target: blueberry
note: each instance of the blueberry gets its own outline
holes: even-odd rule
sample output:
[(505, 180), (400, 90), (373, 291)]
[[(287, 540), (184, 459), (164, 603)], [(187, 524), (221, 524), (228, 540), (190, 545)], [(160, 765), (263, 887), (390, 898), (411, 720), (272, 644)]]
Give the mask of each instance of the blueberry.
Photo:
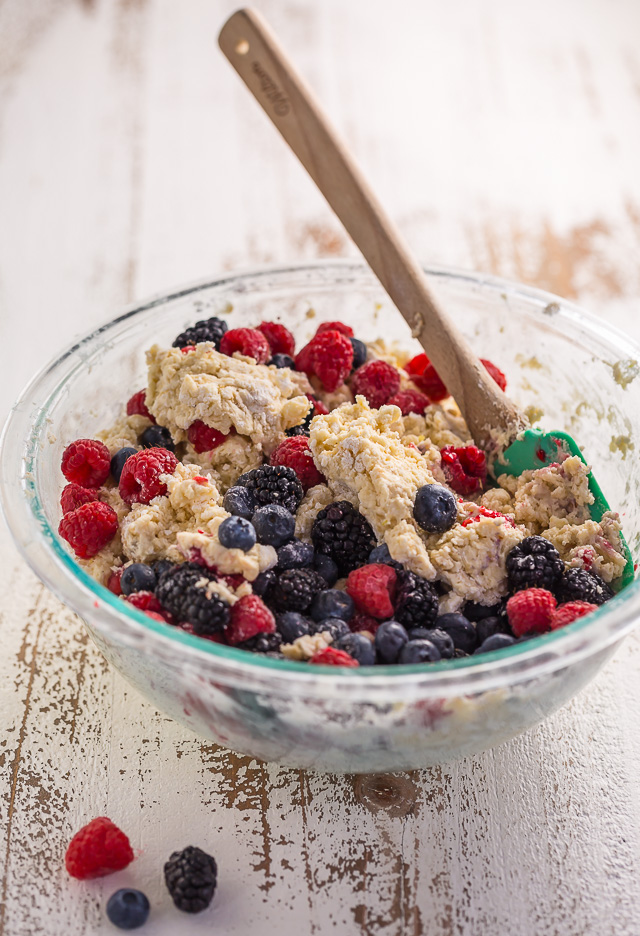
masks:
[(295, 568), (303, 568), (311, 565), (314, 558), (314, 550), (313, 545), (294, 539), (278, 549), (278, 569), (282, 571)]
[(269, 570), (259, 574), (252, 582), (252, 587), (253, 593), (260, 597), (264, 597), (267, 591), (274, 585), (277, 580), (277, 577), (274, 571)]
[(268, 363), (278, 368), (294, 368), (294, 359), (289, 355), (281, 353), (275, 353)]
[(467, 600), (462, 609), (462, 612), (467, 619), (473, 622), (477, 622), (487, 617), (504, 616), (505, 612), (505, 600), (491, 606), (481, 605)]
[(441, 658), (446, 659), (454, 658), (454, 643), (450, 634), (439, 628), (430, 629), (420, 628), (411, 630), (409, 635), (411, 641), (419, 639), (429, 641), (437, 647)]
[(420, 488), (416, 495), (413, 511), (414, 518), (421, 528), (430, 533), (442, 533), (451, 528), (457, 518), (457, 503), (454, 494), (446, 488), (437, 484), (428, 484)]
[(494, 633), (494, 634), (486, 638), (475, 651), (475, 654), (479, 654), (501, 649), (514, 645), (516, 642), (515, 638), (507, 634), (501, 633)]
[(110, 467), (111, 474), (116, 484), (119, 484), (120, 478), (124, 465), (128, 458), (137, 453), (137, 449), (130, 447), (126, 447), (118, 450), (111, 458)]
[(402, 648), (407, 642), (409, 638), (407, 632), (403, 626), (395, 621), (391, 620), (382, 623), (377, 629), (374, 642), (378, 659), (382, 663), (396, 663)]
[(312, 621), (309, 632), (312, 634), (322, 633), (328, 631), (333, 640), (350, 633), (348, 625), (343, 619), (330, 617), (319, 621)]
[(310, 630), (311, 621), (298, 612), (284, 612), (276, 616), (276, 626), (277, 630), (281, 635), (284, 642), (289, 643), (293, 642), (299, 637), (309, 634)]
[(313, 561), (313, 567), (326, 581), (329, 587), (333, 586), (339, 578), (339, 573), (338, 566), (332, 558), (321, 553), (315, 553)]
[(150, 566), (140, 563), (133, 563), (123, 571), (120, 582), (122, 593), (127, 596), (135, 592), (142, 591), (154, 591), (157, 583), (156, 573)]
[(273, 546), (277, 548), (283, 545), (293, 537), (295, 528), (295, 518), (290, 512), (280, 505), (270, 504), (260, 508), (253, 514), (252, 521), (259, 543)]
[(223, 521), (218, 528), (218, 538), (221, 545), (229, 549), (239, 549), (247, 553), (256, 543), (256, 531), (250, 521), (238, 516), (230, 516)]
[(510, 629), (507, 620), (504, 618), (495, 616), (484, 618), (476, 623), (476, 633), (479, 646), (488, 638), (496, 634), (510, 635)]
[(123, 888), (112, 894), (106, 905), (106, 913), (109, 920), (117, 927), (124, 930), (130, 930), (143, 926), (149, 915), (150, 905), (146, 895), (137, 890)]
[(401, 649), (398, 659), (398, 664), (409, 664), (429, 662), (435, 662), (441, 658), (440, 652), (434, 643), (427, 639), (422, 639), (416, 640), (410, 639)]
[(140, 437), (140, 443), (143, 448), (162, 447), (174, 453), (175, 447), (170, 431), (166, 428), (158, 425), (151, 425), (144, 430)]
[(166, 559), (162, 559), (152, 563), (152, 568), (156, 576), (156, 579), (159, 579), (162, 574), (170, 569), (174, 567), (174, 563)]
[(387, 545), (383, 543), (373, 549), (370, 554), (368, 559), (369, 563), (378, 564), (385, 564), (390, 566), (399, 571), (403, 569), (402, 564), (392, 559)]
[(463, 615), (459, 613), (449, 613), (438, 616), (435, 623), (435, 628), (444, 630), (451, 636), (455, 648), (463, 650), (466, 653), (472, 653), (475, 649), (477, 645), (477, 635), (474, 625)]
[(333, 646), (348, 653), (363, 666), (370, 666), (375, 664), (376, 660), (376, 656), (373, 642), (367, 637), (362, 634), (356, 633), (348, 633), (334, 641)]
[(256, 502), (252, 492), (247, 488), (240, 486), (236, 486), (228, 489), (223, 498), (222, 507), (229, 513), (247, 520), (251, 520), (256, 508)]
[(365, 343), (356, 338), (350, 338), (349, 340), (353, 348), (353, 355), (352, 372), (362, 366), (366, 362), (367, 354), (367, 349)]
[(355, 609), (353, 599), (345, 592), (335, 589), (329, 589), (320, 592), (316, 595), (311, 606), (311, 617), (316, 621), (321, 621), (330, 618), (339, 618), (347, 622), (353, 616)]

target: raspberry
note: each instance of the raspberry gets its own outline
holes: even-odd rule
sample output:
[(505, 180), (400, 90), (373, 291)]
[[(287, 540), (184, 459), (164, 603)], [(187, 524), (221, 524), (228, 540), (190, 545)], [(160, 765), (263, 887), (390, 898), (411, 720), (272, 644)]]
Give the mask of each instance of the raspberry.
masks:
[(349, 501), (338, 501), (319, 511), (312, 526), (311, 537), (316, 552), (326, 555), (335, 561), (341, 575), (345, 575), (367, 562), (370, 552), (376, 545), (376, 540), (371, 526)]
[(146, 388), (134, 394), (128, 401), (126, 405), (126, 411), (128, 416), (135, 415), (141, 415), (146, 417), (151, 420), (151, 422), (155, 424), (156, 420), (149, 411), (146, 405), (145, 399), (146, 393)]
[(310, 401), (314, 407), (314, 411), (313, 415), (328, 415), (329, 411), (322, 401), (318, 400), (312, 394), (307, 394), (307, 397)]
[(265, 364), (271, 356), (271, 349), (266, 337), (258, 329), (240, 328), (230, 330), (224, 334), (220, 342), (220, 352), (230, 357), (236, 352), (255, 359), (258, 364)]
[(278, 465), (288, 467), (294, 470), (305, 492), (315, 485), (325, 482), (324, 476), (319, 472), (314, 463), (309, 446), (308, 438), (304, 434), (284, 439), (271, 454), (270, 461), (271, 465)]
[(394, 619), (408, 630), (418, 627), (430, 628), (438, 617), (438, 597), (430, 583), (409, 571), (404, 571), (398, 574), (398, 583)]
[[(198, 420), (189, 425), (187, 432), (188, 441), (194, 446), (196, 453), (201, 453), (214, 450), (227, 440), (228, 436)], [(235, 431), (232, 429), (230, 435)]]
[(367, 564), (353, 571), (348, 576), (346, 589), (348, 594), (352, 597), (358, 610), (362, 613), (381, 619), (387, 619), (393, 616), (394, 607), (393, 603), (397, 582), (397, 576), (395, 571), (392, 567), (382, 564)]
[(63, 515), (71, 512), (84, 504), (99, 500), (95, 489), (84, 488), (73, 482), (66, 485), (62, 491), (60, 499), (60, 503)]
[(510, 526), (515, 528), (515, 523), (513, 518), (498, 511), (490, 510), (482, 506), (478, 507), (475, 507), (476, 512), (465, 519), (461, 524), (461, 526), (466, 527), (475, 522), (479, 521), (482, 517), (491, 518), (502, 518)]
[(276, 629), (274, 616), (259, 596), (251, 594), (243, 597), (231, 607), (230, 621), (225, 630), (225, 635), (229, 644), (234, 645), (249, 640), (259, 634), (273, 634)]
[(294, 360), (295, 368), (298, 371), (306, 373), (309, 377), (313, 375), (312, 352), (310, 344), (306, 344), (296, 355)]
[(96, 555), (116, 534), (118, 527), (118, 519), (115, 510), (107, 504), (98, 501), (94, 501), (82, 505), (64, 516), (60, 522), (58, 530), (59, 535), (71, 545), (77, 557), (87, 559)]
[(584, 601), (572, 601), (559, 605), (553, 612), (551, 618), (551, 629), (554, 630), (567, 625), (597, 609), (598, 605)]
[(122, 498), (127, 504), (140, 503), (149, 503), (154, 497), (165, 494), (167, 490), (166, 484), (159, 479), (163, 475), (171, 475), (179, 463), (174, 454), (163, 448), (154, 447), (139, 452), (127, 459), (122, 470), (119, 486), (119, 491)]
[(327, 331), (337, 331), (349, 338), (354, 336), (353, 330), (350, 326), (338, 321), (321, 323), (316, 332), (316, 336)]
[(441, 463), (447, 483), (459, 495), (468, 495), (476, 493), (482, 489), (487, 477), (486, 456), (482, 450), (473, 445), (458, 447), (450, 445), (440, 449)]
[(172, 853), (164, 866), (165, 883), (176, 907), (183, 912), (198, 913), (207, 908), (213, 898), (217, 881), (217, 867), (215, 859), (197, 847), (189, 846), (180, 851)]
[(351, 387), (354, 395), (362, 395), (366, 397), (371, 408), (377, 409), (388, 402), (398, 391), (400, 386), (400, 374), (397, 369), (387, 362), (380, 360), (373, 360), (365, 364), (353, 373)]
[(124, 570), (120, 568), (110, 573), (107, 583), (107, 589), (117, 596), (122, 595), (121, 582), (121, 577)]
[(350, 375), (353, 359), (353, 347), (347, 337), (340, 332), (335, 330), (322, 331), (314, 337), (307, 347), (312, 373), (319, 378), (325, 391), (332, 392), (344, 383), (345, 378)]
[(262, 333), (267, 340), (271, 350), (271, 356), (278, 354), (294, 355), (295, 345), (295, 340), (293, 335), (285, 326), (280, 323), (270, 322), (263, 322), (258, 325), (257, 329)]
[(109, 449), (100, 441), (89, 439), (80, 439), (70, 444), (63, 452), (61, 466), (62, 472), (67, 481), (76, 483), (81, 486), (89, 488), (98, 488), (105, 482), (109, 475), (110, 467), (110, 456)]
[(502, 390), (506, 390), (507, 383), (505, 374), (494, 364), (490, 360), (484, 359), (480, 359), (485, 368), (489, 374)]
[(176, 337), (172, 344), (173, 347), (177, 347), (185, 350), (192, 349), (195, 344), (203, 342), (212, 342), (217, 349), (219, 348), (220, 340), (227, 330), (228, 326), (226, 322), (216, 317), (208, 318), (210, 319), (197, 321), (194, 326), (188, 328)]
[(72, 877), (82, 880), (104, 876), (127, 867), (134, 858), (133, 852), (128, 838), (108, 817), (99, 817), (94, 819), (75, 834), (70, 842), (65, 855), (65, 865), (68, 872)]
[(404, 391), (400, 391), (394, 395), (388, 400), (388, 404), (398, 406), (401, 410), (403, 416), (413, 413), (422, 414), (430, 402), (428, 397), (419, 391), (413, 390), (408, 390)]
[(531, 536), (526, 538), (510, 551), (506, 559), (506, 571), (511, 592), (532, 587), (543, 588), (553, 592), (559, 581), (564, 571), (564, 564), (556, 548), (547, 540), (540, 536)]
[[(166, 613), (163, 608), (158, 599), (153, 592), (141, 590), (128, 595), (126, 601), (138, 609), (147, 613), (154, 613), (162, 615)], [(167, 619), (163, 617), (164, 621)]]
[(422, 353), (413, 358), (405, 365), (405, 369), (420, 391), (424, 392), (434, 404), (448, 397), (448, 391), (445, 385), (437, 373), (426, 354)]
[(350, 630), (355, 633), (364, 632), (368, 632), (374, 635), (381, 623), (379, 620), (366, 614), (357, 613), (352, 617), (348, 623)]
[(572, 568), (566, 570), (559, 584), (557, 594), (560, 602), (586, 601), (598, 605), (603, 604), (613, 596), (612, 590), (598, 575), (580, 568)]
[(311, 664), (327, 666), (334, 666), (355, 667), (360, 666), (358, 662), (346, 652), (332, 647), (327, 647), (322, 650), (318, 651), (307, 661)]
[(326, 590), (326, 581), (319, 573), (310, 569), (291, 569), (283, 572), (279, 577), (272, 591), (268, 597), (273, 600), (276, 610), (281, 611), (296, 611), (302, 613), (307, 612), (310, 608), (316, 595), (320, 592)]
[(547, 589), (535, 588), (530, 588), (518, 592), (508, 600), (506, 608), (508, 621), (516, 638), (528, 633), (544, 633), (550, 629), (552, 616), (557, 604), (555, 597)]

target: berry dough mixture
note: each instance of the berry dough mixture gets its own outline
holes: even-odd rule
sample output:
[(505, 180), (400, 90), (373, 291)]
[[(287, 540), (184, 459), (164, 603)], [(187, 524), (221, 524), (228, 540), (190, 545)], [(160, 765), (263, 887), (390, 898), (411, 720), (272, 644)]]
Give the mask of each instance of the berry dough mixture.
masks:
[[(474, 445), (460, 413), (425, 353), (410, 357), (378, 340), (365, 345), (343, 322), (323, 322), (313, 339), (295, 354), (293, 335), (281, 324), (264, 322), (254, 328), (228, 329), (223, 319), (211, 318), (184, 331), (168, 349), (154, 345), (147, 353), (148, 387), (132, 395), (119, 422), (91, 439), (72, 441), (63, 454), (62, 518), (59, 530), (85, 569), (103, 585), (150, 616), (206, 639), (281, 658), (342, 666), (419, 663), (497, 650), (569, 623), (607, 601), (626, 564), (618, 516), (610, 511), (598, 523), (590, 518), (589, 469), (576, 457), (515, 477), (488, 479), (485, 453)], [(491, 361), (482, 362), (503, 390), (506, 378)]]

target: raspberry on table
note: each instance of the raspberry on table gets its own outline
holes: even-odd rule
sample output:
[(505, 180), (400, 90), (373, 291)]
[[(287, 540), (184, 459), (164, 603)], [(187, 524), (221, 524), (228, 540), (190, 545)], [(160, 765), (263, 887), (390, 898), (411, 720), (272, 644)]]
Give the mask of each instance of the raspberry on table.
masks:
[(64, 487), (61, 493), (60, 502), (63, 515), (71, 512), (84, 504), (99, 500), (96, 489), (85, 488), (75, 483), (71, 482)]
[(398, 370), (386, 361), (378, 359), (367, 362), (352, 374), (351, 387), (354, 396), (363, 395), (367, 400), (371, 408), (376, 409), (387, 403), (398, 392), (400, 385), (400, 374)]
[(116, 512), (110, 505), (97, 501), (93, 501), (84, 504), (62, 517), (58, 529), (58, 534), (71, 545), (77, 557), (84, 559), (93, 558), (115, 535), (118, 528), (118, 520)]
[(74, 835), (66, 850), (65, 859), (66, 870), (74, 878), (83, 880), (101, 877), (123, 869), (135, 858), (128, 837), (108, 817), (97, 817), (82, 828)]
[(257, 327), (267, 340), (271, 350), (271, 358), (277, 354), (281, 354), (293, 357), (295, 350), (295, 340), (293, 335), (289, 329), (281, 323), (271, 322), (262, 322)]
[(230, 619), (225, 631), (227, 642), (232, 645), (240, 644), (260, 634), (273, 634), (276, 630), (276, 624), (274, 615), (258, 595), (251, 594), (243, 597), (231, 607)]
[[(351, 372), (354, 350), (349, 338), (340, 332), (335, 330), (323, 331), (316, 335), (301, 353), (306, 355), (304, 359), (311, 373), (319, 379), (325, 391), (332, 392), (342, 385)], [(296, 358), (296, 366), (299, 370), (298, 364), (298, 358)]]
[(75, 483), (86, 488), (98, 488), (107, 480), (110, 470), (110, 455), (109, 450), (105, 444), (97, 440), (91, 439), (79, 439), (67, 446), (63, 452), (61, 464), (62, 472), (67, 481)]
[(283, 507), (291, 513), (295, 515), (303, 496), (303, 490), (295, 471), (291, 468), (284, 466), (263, 465), (240, 476), (236, 482), (236, 486), (244, 487), (251, 491), (258, 507), (274, 504)]
[(489, 374), (502, 390), (506, 390), (507, 383), (505, 374), (494, 364), (490, 360), (484, 359), (480, 359), (485, 368)]
[(359, 667), (360, 663), (348, 653), (342, 650), (329, 646), (313, 654), (308, 662), (315, 665), (332, 666), (355, 667)]
[(429, 582), (408, 571), (398, 573), (397, 581), (396, 602), (394, 618), (407, 629), (418, 627), (430, 627), (435, 621), (438, 615), (438, 597), (434, 589)]
[(291, 569), (281, 573), (268, 600), (272, 600), (277, 611), (289, 611), (308, 612), (316, 595), (320, 592), (326, 590), (326, 582), (320, 574), (311, 569)]
[(189, 846), (180, 851), (173, 852), (164, 866), (165, 883), (175, 905), (181, 912), (198, 913), (207, 908), (213, 899), (217, 881), (217, 867), (215, 859), (197, 847)]
[(245, 356), (254, 358), (258, 364), (265, 364), (271, 356), (271, 349), (266, 337), (258, 329), (242, 328), (228, 330), (221, 339), (219, 349), (221, 353), (230, 356), (237, 352)]
[(551, 616), (551, 629), (554, 630), (567, 625), (597, 609), (598, 605), (589, 602), (578, 600), (562, 603), (554, 610)]
[(339, 321), (322, 322), (318, 327), (316, 334), (317, 335), (327, 331), (337, 331), (339, 332), (348, 338), (352, 338), (354, 335), (353, 329), (348, 325)]
[(448, 396), (449, 392), (425, 353), (421, 353), (412, 358), (405, 366), (405, 370), (409, 375), (419, 390), (426, 394), (432, 403), (440, 402)]
[(526, 538), (509, 552), (505, 563), (509, 586), (511, 591), (516, 591), (532, 587), (543, 588), (553, 592), (557, 586), (564, 571), (564, 564), (556, 547), (542, 536), (531, 536)]
[(572, 568), (566, 570), (560, 581), (557, 592), (558, 602), (563, 603), (578, 601), (585, 601), (600, 606), (613, 597), (613, 591), (603, 579), (595, 573), (579, 568)]
[(149, 411), (145, 402), (146, 396), (146, 388), (132, 395), (126, 405), (126, 412), (128, 416), (135, 415), (142, 415), (149, 419), (152, 423), (156, 422), (155, 418)]
[(296, 474), (302, 486), (304, 491), (318, 484), (325, 482), (324, 476), (320, 473), (315, 465), (309, 446), (309, 442), (306, 436), (300, 435), (285, 439), (275, 448), (270, 457), (270, 464), (275, 466), (279, 465), (291, 468)]
[(487, 473), (486, 456), (484, 452), (474, 445), (458, 447), (450, 445), (443, 447), (440, 451), (442, 468), (448, 485), (457, 493), (464, 496), (474, 494), (480, 491), (486, 482)]
[(383, 564), (367, 564), (350, 572), (347, 581), (347, 593), (352, 597), (359, 612), (381, 619), (392, 618), (394, 610), (394, 601), (397, 583), (397, 573), (391, 566)]
[(426, 395), (416, 390), (399, 391), (388, 400), (388, 405), (395, 405), (399, 407), (404, 417), (410, 413), (423, 414), (430, 401)]
[(316, 552), (329, 556), (336, 562), (340, 574), (346, 575), (359, 566), (365, 564), (371, 551), (376, 545), (376, 539), (372, 527), (349, 501), (337, 501), (318, 512), (311, 531), (311, 538)]
[(119, 485), (119, 491), (122, 498), (127, 504), (140, 503), (149, 503), (154, 497), (166, 494), (167, 488), (166, 483), (160, 480), (162, 475), (171, 475), (174, 471), (178, 464), (178, 460), (174, 454), (167, 449), (155, 447), (138, 452), (127, 459), (122, 470)]
[(515, 636), (520, 637), (529, 633), (544, 633), (550, 630), (552, 617), (557, 605), (556, 599), (548, 590), (540, 588), (530, 588), (518, 592), (509, 599), (506, 607), (509, 624)]
[(189, 327), (183, 332), (178, 335), (172, 344), (173, 347), (186, 348), (204, 342), (212, 342), (218, 350), (222, 336), (227, 332), (228, 326), (226, 322), (216, 317), (212, 317), (208, 319), (197, 321), (194, 326)]
[(296, 353), (294, 360), (295, 370), (306, 373), (308, 377), (313, 376), (312, 351), (309, 343)]
[(230, 435), (235, 434), (233, 428), (228, 436), (214, 428), (209, 426), (200, 420), (195, 420), (189, 427), (187, 431), (188, 440), (193, 446), (197, 454), (214, 450), (224, 443)]

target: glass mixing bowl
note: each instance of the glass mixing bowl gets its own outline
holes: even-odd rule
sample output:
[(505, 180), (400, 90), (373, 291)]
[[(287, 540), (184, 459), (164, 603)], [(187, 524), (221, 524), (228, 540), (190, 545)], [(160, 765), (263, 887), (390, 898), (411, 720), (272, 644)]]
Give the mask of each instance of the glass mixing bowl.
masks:
[[(331, 261), (228, 275), (159, 297), (132, 309), (65, 350), (28, 385), (5, 426), (1, 468), (2, 498), (6, 517), (19, 549), (38, 576), (82, 618), (98, 647), (129, 682), (165, 712), (203, 737), (257, 758), (303, 768), (351, 772), (395, 771), (432, 765), (486, 749), (527, 729), (568, 700), (592, 678), (639, 617), (640, 595), (637, 581), (592, 615), (552, 634), (487, 655), (423, 665), (338, 670), (267, 658), (203, 640), (153, 620), (109, 592), (80, 569), (58, 537), (61, 453), (68, 443), (112, 424), (127, 397), (146, 384), (144, 349), (155, 342), (168, 345), (188, 323), (214, 314), (227, 316), (231, 327), (251, 326), (263, 319), (281, 319), (303, 343), (323, 320), (344, 320), (363, 340), (382, 336), (419, 351), (406, 325), (370, 271), (362, 263)], [(633, 450), (640, 442), (640, 382), (637, 378), (640, 347), (602, 321), (549, 294), (486, 276), (426, 267), (431, 288), (473, 344), (478, 355), (492, 359), (507, 373), (510, 394), (524, 407), (534, 407), (544, 427), (568, 430), (580, 443), (613, 509), (621, 513), (626, 537), (635, 556), (640, 544), (640, 463)]]

